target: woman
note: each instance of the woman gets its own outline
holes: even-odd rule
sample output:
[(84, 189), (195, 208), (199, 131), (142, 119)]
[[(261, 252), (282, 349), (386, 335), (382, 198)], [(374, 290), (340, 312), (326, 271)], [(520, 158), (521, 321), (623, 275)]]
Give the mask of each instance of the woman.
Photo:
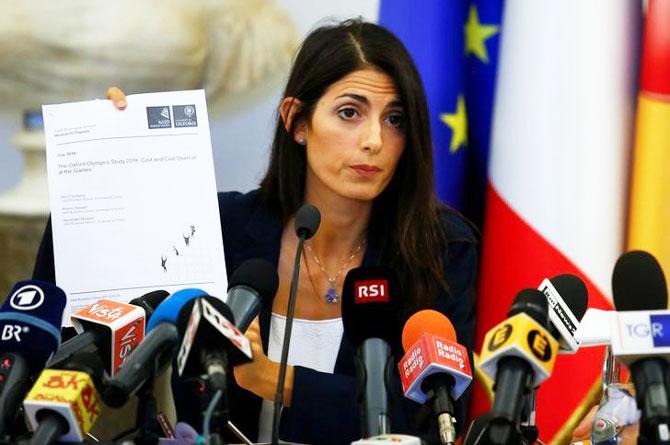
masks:
[[(475, 238), (466, 220), (439, 204), (434, 194), (430, 131), (425, 97), (419, 75), (406, 49), (395, 36), (380, 26), (355, 20), (314, 30), (306, 38), (297, 54), (279, 110), (270, 163), (259, 190), (248, 193), (219, 193), (219, 201), (228, 274), (246, 259), (262, 257), (277, 265), (280, 283), (276, 297), (266, 303), (257, 323), (246, 332), (253, 345), (254, 362), (234, 368), (234, 377), (239, 387), (231, 391), (229, 404), (232, 421), (251, 437), (268, 440), (278, 368), (296, 238), (293, 227), (293, 215), (304, 202), (318, 207), (322, 220), (316, 235), (307, 242), (301, 269), (280, 432), (281, 439), (300, 443), (343, 444), (360, 438), (360, 410), (356, 403), (355, 349), (343, 334), (339, 296), (346, 273), (357, 266), (380, 264), (393, 268), (399, 275), (403, 301), (401, 317), (388, 323), (397, 323), (398, 341), (404, 320), (418, 309), (431, 307), (447, 315), (454, 325), (461, 343), (472, 349), (474, 320), (472, 308), (477, 259)], [(419, 406), (403, 398), (397, 376), (393, 377), (392, 431), (420, 434), (412, 420)], [(192, 405), (179, 384), (173, 386), (179, 418), (195, 423)], [(122, 109), (125, 105), (124, 95), (116, 88), (107, 94)], [(461, 427), (464, 420), (465, 402), (459, 402), (457, 418)], [(45, 278), (38, 260), (35, 277)]]

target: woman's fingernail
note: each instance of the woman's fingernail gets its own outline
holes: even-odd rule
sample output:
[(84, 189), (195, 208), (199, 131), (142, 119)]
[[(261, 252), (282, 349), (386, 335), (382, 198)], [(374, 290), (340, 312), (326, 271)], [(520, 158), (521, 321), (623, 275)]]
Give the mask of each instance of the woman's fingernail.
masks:
[(123, 109), (121, 108), (125, 108), (127, 106), (127, 102), (124, 100), (119, 100), (117, 103), (117, 107)]

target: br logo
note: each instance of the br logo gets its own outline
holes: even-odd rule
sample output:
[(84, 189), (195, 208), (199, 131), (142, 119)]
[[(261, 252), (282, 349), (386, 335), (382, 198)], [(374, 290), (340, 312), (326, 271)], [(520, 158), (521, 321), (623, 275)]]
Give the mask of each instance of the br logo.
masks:
[(548, 339), (544, 334), (537, 330), (533, 330), (528, 333), (527, 338), (528, 345), (530, 350), (533, 354), (536, 357), (540, 360), (545, 362), (550, 360), (552, 356), (551, 346)]
[(33, 285), (26, 285), (14, 292), (10, 298), (10, 306), (16, 310), (25, 311), (35, 309), (41, 305), (44, 301), (44, 294), (41, 288)]
[(489, 351), (494, 351), (501, 347), (508, 340), (511, 335), (513, 329), (511, 324), (505, 323), (497, 329), (492, 336), (487, 346)]

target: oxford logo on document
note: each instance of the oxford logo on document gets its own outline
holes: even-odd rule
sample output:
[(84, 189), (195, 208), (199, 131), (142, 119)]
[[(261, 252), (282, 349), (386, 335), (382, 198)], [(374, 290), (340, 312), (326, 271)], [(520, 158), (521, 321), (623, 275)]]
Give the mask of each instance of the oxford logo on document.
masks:
[(172, 110), (174, 119), (174, 124), (175, 128), (184, 127), (197, 127), (197, 115), (195, 105), (176, 105), (172, 106)]

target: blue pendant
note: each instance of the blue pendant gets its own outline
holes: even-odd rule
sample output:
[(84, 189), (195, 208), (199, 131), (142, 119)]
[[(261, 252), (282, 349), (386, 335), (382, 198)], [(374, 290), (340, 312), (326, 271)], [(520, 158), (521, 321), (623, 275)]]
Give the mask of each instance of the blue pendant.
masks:
[(329, 287), (328, 287), (326, 295), (324, 297), (325, 301), (332, 304), (337, 303), (338, 299), (337, 289), (335, 287), (331, 286)]

